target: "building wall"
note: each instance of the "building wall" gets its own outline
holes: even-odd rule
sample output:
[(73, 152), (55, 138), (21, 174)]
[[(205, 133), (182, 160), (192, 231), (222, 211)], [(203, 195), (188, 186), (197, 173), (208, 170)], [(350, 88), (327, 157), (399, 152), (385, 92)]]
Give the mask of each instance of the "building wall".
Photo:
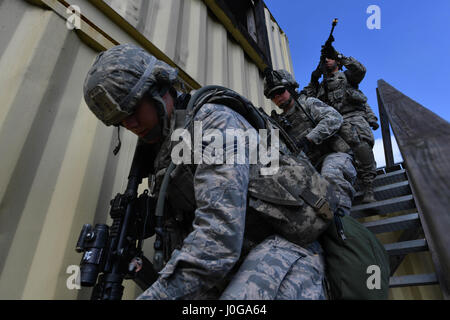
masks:
[[(267, 111), (273, 106), (263, 95), (262, 76), (257, 67), (200, 0), (114, 1), (66, 1), (79, 6), (84, 19), (80, 30), (69, 30), (66, 25), (66, 18), (70, 16), (62, 2), (47, 0), (2, 0), (0, 6), (0, 113), (0, 299), (88, 299), (90, 290), (69, 290), (66, 285), (70, 275), (66, 272), (69, 266), (79, 264), (81, 257), (74, 249), (83, 223), (105, 223), (108, 219), (109, 201), (117, 192), (123, 192), (136, 141), (135, 137), (121, 130), (122, 148), (116, 158), (111, 154), (117, 142), (116, 131), (101, 124), (86, 107), (82, 94), (82, 87), (85, 76), (100, 48), (107, 48), (117, 43), (137, 43), (152, 52), (160, 53), (182, 72), (183, 77), (198, 85), (219, 84), (233, 88)], [(127, 281), (124, 299), (134, 299), (139, 291), (132, 282)], [(151, 242), (146, 242), (146, 252), (151, 252)], [(289, 53), (285, 51), (283, 58), (290, 60)], [(116, 14), (107, 8), (106, 4), (114, 8)], [(274, 51), (284, 52), (282, 47)]]
[[(130, 42), (138, 44), (155, 54), (162, 54), (166, 61), (179, 68), (183, 79), (194, 85), (220, 84), (236, 90), (267, 111), (274, 106), (263, 95), (261, 72), (240, 46), (200, 0), (109, 0), (100, 5), (93, 5), (94, 1), (80, 0), (67, 2), (78, 5), (84, 18), (81, 30), (68, 30), (65, 19), (70, 15), (61, 2), (46, 0), (2, 0), (0, 4), (0, 168), (0, 299), (89, 299), (89, 289), (69, 290), (66, 284), (69, 279), (68, 267), (79, 264), (81, 257), (74, 249), (82, 225), (108, 222), (109, 201), (115, 194), (124, 190), (136, 138), (121, 130), (122, 150), (115, 158), (111, 153), (117, 142), (116, 131), (101, 124), (87, 108), (82, 97), (82, 87), (85, 76), (99, 50), (120, 43)], [(266, 8), (265, 15), (274, 70), (281, 68), (293, 71), (287, 38)], [(439, 297), (436, 287), (393, 289), (390, 297), (397, 299), (419, 299)], [(429, 259), (419, 256), (406, 261), (397, 273), (426, 272), (430, 270)], [(132, 282), (126, 281), (125, 299), (133, 299), (141, 292)], [(146, 251), (149, 255), (152, 247), (151, 241), (146, 241)], [(48, 4), (48, 9), (31, 3)], [(108, 10), (109, 4), (115, 11)]]

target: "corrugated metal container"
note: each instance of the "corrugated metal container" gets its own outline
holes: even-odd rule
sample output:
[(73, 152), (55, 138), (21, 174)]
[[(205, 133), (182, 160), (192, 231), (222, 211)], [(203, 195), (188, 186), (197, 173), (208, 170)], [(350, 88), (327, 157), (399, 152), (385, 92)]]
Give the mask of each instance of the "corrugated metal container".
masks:
[[(110, 199), (118, 192), (123, 192), (136, 141), (136, 137), (121, 131), (122, 149), (117, 158), (111, 155), (116, 142), (116, 131), (103, 126), (89, 111), (82, 97), (82, 87), (85, 76), (99, 50), (120, 43), (130, 42), (139, 44), (157, 56), (178, 67), (182, 78), (192, 87), (209, 84), (218, 84), (230, 87), (246, 96), (256, 104), (270, 111), (273, 104), (263, 97), (262, 76), (257, 66), (201, 0), (107, 1), (4, 0), (0, 2), (0, 119), (0, 299), (72, 299), (89, 297), (89, 290), (68, 289), (67, 283), (73, 283), (71, 266), (79, 263), (82, 256), (73, 250), (83, 223), (104, 223), (108, 215)], [(67, 2), (79, 7), (83, 17), (80, 30), (69, 30), (65, 20), (73, 14), (64, 6)], [(139, 291), (133, 283), (126, 281), (125, 299), (134, 299)], [(284, 47), (270, 50), (284, 53), (282, 58), (276, 61), (281, 65), (291, 65), (290, 56)], [(151, 242), (145, 245), (151, 249)]]
[[(79, 0), (75, 1), (39, 0), (2, 0), (0, 4), (0, 162), (0, 299), (89, 299), (89, 290), (69, 289), (74, 280), (71, 266), (77, 266), (82, 256), (73, 250), (83, 223), (103, 223), (108, 220), (109, 201), (117, 192), (123, 192), (136, 141), (134, 135), (121, 131), (122, 151), (114, 158), (112, 152), (117, 140), (115, 131), (102, 125), (89, 111), (82, 97), (82, 87), (85, 76), (99, 50), (111, 47), (115, 44), (129, 42), (139, 44), (157, 57), (179, 68), (181, 78), (192, 88), (210, 84), (224, 85), (237, 91), (268, 112), (275, 106), (263, 96), (261, 63), (223, 22), (219, 20), (208, 6), (212, 1), (188, 0)], [(287, 38), (268, 10), (264, 8), (271, 59), (274, 69), (283, 68), (293, 73)], [(81, 30), (70, 30), (65, 21), (74, 14), (66, 8), (70, 4), (77, 5), (81, 11)], [(425, 291), (401, 291), (395, 290), (393, 298), (422, 298), (435, 296)], [(141, 292), (132, 282), (126, 281), (125, 299), (133, 299)], [(146, 244), (146, 252), (150, 253), (152, 245), (149, 240)]]

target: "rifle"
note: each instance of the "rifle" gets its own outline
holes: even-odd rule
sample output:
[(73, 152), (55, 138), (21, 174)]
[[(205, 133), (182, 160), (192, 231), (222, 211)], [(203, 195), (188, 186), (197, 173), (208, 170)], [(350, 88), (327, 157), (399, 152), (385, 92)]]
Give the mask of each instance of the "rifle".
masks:
[(104, 224), (96, 224), (94, 228), (89, 224), (83, 225), (76, 247), (76, 252), (84, 253), (80, 265), (81, 287), (94, 287), (90, 300), (121, 300), (124, 288), (122, 284), (124, 279), (133, 279), (144, 291), (157, 279), (158, 275), (154, 269), (152, 264), (142, 253), (143, 240), (155, 234), (155, 221), (153, 213), (156, 202), (155, 198), (149, 195), (147, 189), (138, 197), (137, 193), (138, 187), (144, 177), (148, 176), (148, 161), (151, 149), (147, 144), (139, 141), (136, 147), (128, 179), (128, 183), (124, 193), (116, 195), (111, 201), (110, 215), (113, 221), (111, 226)]
[[(325, 94), (326, 102), (328, 101), (328, 89), (326, 85), (327, 81), (326, 59), (327, 58), (325, 54), (324, 53), (330, 50), (331, 50), (332, 44), (335, 40), (333, 36), (333, 33), (336, 26), (338, 22), (338, 18), (335, 18), (332, 23), (332, 28), (330, 32), (329, 36), (324, 45), (322, 45), (321, 55), (319, 63), (315, 71), (313, 71), (323, 75), (323, 78)], [(320, 75), (317, 77), (320, 78)]]
[[(327, 142), (332, 150), (336, 152), (350, 152), (350, 147), (338, 133), (335, 133), (333, 136), (327, 139)], [(307, 116), (308, 120), (312, 123), (313, 127), (317, 127), (317, 122), (313, 118), (305, 109), (302, 105), (298, 100), (299, 95), (293, 87), (286, 87), (286, 89), (290, 94), (290, 95), (293, 100), (295, 105)], [(280, 74), (268, 67), (264, 71), (264, 77), (265, 77), (269, 87), (274, 85), (274, 77), (278, 79), (279, 82), (282, 82), (282, 78)]]

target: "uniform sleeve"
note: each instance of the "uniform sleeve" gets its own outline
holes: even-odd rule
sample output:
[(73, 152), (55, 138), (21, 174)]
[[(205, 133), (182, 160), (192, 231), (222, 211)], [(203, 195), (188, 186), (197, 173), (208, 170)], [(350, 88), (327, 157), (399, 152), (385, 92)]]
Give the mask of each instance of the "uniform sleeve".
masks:
[[(249, 175), (248, 154), (246, 154), (246, 164), (230, 164), (216, 165), (198, 164), (194, 179), (195, 197), (197, 206), (193, 223), (193, 231), (186, 237), (180, 250), (175, 250), (169, 261), (160, 273), (158, 280), (137, 299), (199, 299), (230, 271), (239, 258), (243, 241)], [(226, 129), (244, 129), (244, 123), (238, 115), (229, 109), (225, 107), (217, 109), (211, 108), (201, 120), (203, 132), (208, 129), (217, 129), (224, 134)]]
[(364, 117), (369, 124), (373, 123), (377, 123), (378, 121), (378, 119), (371, 108), (366, 102), (365, 104), (365, 113)]
[(301, 94), (303, 94), (307, 97), (317, 97), (319, 86), (320, 86), (318, 82), (315, 83), (311, 82), (309, 84), (302, 89)]
[(346, 67), (345, 74), (346, 75), (347, 79), (352, 85), (357, 86), (363, 79), (366, 73), (366, 68), (362, 64), (352, 57), (343, 57), (341, 60), (342, 64)]
[(316, 144), (321, 144), (325, 140), (329, 138), (337, 132), (340, 128), (343, 122), (343, 117), (333, 108), (318, 99), (314, 98), (308, 98), (305, 102), (307, 110), (316, 123), (316, 125), (313, 130), (308, 133), (306, 137), (311, 141), (312, 141)]

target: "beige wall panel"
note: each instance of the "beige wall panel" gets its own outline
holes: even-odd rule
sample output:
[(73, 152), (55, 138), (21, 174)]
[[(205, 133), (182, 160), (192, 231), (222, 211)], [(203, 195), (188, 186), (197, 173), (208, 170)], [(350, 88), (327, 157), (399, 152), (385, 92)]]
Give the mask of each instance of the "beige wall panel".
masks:
[(245, 59), (243, 50), (237, 43), (233, 41), (228, 41), (228, 81), (229, 79), (228, 87), (243, 95), (247, 97), (247, 82), (245, 70)]
[[(95, 7), (95, 6), (91, 4), (89, 0), (67, 0), (68, 4), (76, 5), (80, 8), (81, 14), (94, 23), (98, 28), (118, 42), (121, 43), (135, 43), (136, 45), (136, 40), (132, 37), (118, 25), (109, 20), (109, 18)], [(123, 4), (120, 8), (123, 10)], [(147, 0), (144, 2), (142, 3), (147, 3)], [(128, 8), (129, 4), (125, 7)], [(123, 1), (126, 2), (126, 0)]]
[(220, 85), (225, 87), (229, 85), (228, 72), (228, 48), (229, 42), (226, 29), (215, 19), (213, 19), (208, 13), (207, 28), (207, 38), (204, 40), (207, 42), (206, 53), (206, 67), (204, 71), (206, 75), (206, 85)]
[[(69, 290), (66, 284), (68, 278), (67, 267), (80, 264), (81, 255), (73, 250), (83, 223), (110, 223), (109, 203), (116, 193), (124, 191), (137, 137), (121, 130), (122, 150), (114, 158), (112, 151), (117, 143), (117, 131), (98, 122), (85, 104), (82, 95), (82, 87), (85, 76), (97, 53), (81, 41), (74, 32), (66, 28), (64, 19), (52, 11), (31, 5), (23, 0), (0, 0), (0, 120), (0, 299), (89, 299), (91, 289)], [(201, 85), (212, 84), (224, 85), (237, 91), (269, 113), (275, 105), (263, 96), (263, 83), (260, 71), (218, 21), (210, 14), (201, 0), (106, 0), (113, 8)], [(265, 13), (274, 68), (293, 70), (287, 38), (266, 8)], [(121, 43), (136, 42), (121, 26), (112, 22), (87, 0), (69, 0), (68, 2), (79, 6), (83, 14), (109, 36)], [(437, 286), (391, 289), (390, 299), (440, 299), (441, 295)], [(408, 256), (395, 275), (434, 272), (428, 252)], [(132, 281), (125, 281), (124, 299), (133, 299), (142, 292)], [(399, 233), (379, 236), (383, 243), (393, 242), (399, 237)], [(146, 241), (144, 250), (149, 258), (152, 254), (153, 239)], [(146, 180), (140, 187), (140, 192), (147, 188)]]
[[(58, 58), (65, 35), (60, 32), (55, 32), (54, 42), (48, 47), (37, 47), (42, 37), (45, 33), (51, 20), (54, 22), (57, 18), (50, 12), (44, 12), (39, 9), (26, 12), (22, 17), (22, 21), (11, 38), (7, 48), (3, 48), (3, 53), (0, 59), (0, 67), (2, 71), (0, 79), (0, 99), (1, 103), (0, 110), (0, 154), (2, 154), (2, 165), (0, 169), (0, 200), (4, 195), (5, 189), (13, 171), (29, 130), (36, 115), (37, 108), (45, 94), (49, 80), (53, 70), (51, 65)], [(30, 66), (40, 59), (43, 63), (42, 68), (36, 72), (30, 72)], [(31, 96), (35, 98), (30, 101)], [(19, 121), (21, 126), (17, 127)]]
[(178, 32), (176, 40), (176, 51), (174, 61), (199, 83), (204, 86), (206, 79), (206, 58), (207, 54), (206, 50), (207, 42), (207, 30), (208, 16), (206, 8), (201, 0), (191, 0), (187, 1), (182, 1), (181, 5), (182, 11), (180, 17)]
[(273, 49), (275, 53), (276, 61), (273, 61), (274, 67), (274, 69), (282, 69), (285, 67), (283, 59), (284, 56), (282, 48), (282, 36), (280, 33), (281, 30), (277, 24), (274, 24), (273, 36), (274, 38), (274, 47)]
[[(67, 29), (55, 28), (63, 22), (50, 12), (32, 10), (23, 19), (30, 19), (30, 24), (21, 23), (2, 59), (8, 58), (10, 50), (18, 52), (16, 57), (9, 57), (10, 66), (22, 65), (24, 69), (14, 67), (2, 73), (0, 82), (10, 82), (10, 92), (14, 98), (6, 97), (1, 104), (7, 107), (8, 112), (0, 129), (0, 154), (2, 154), (0, 208), (1, 249), (0, 287), (1, 297), (5, 292), (17, 298), (22, 287), (41, 226), (42, 219), (47, 208), (48, 194), (52, 189), (52, 182), (54, 178), (54, 170), (58, 170), (61, 154), (59, 150), (54, 149), (52, 153), (44, 155), (44, 150), (58, 110), (56, 103), (61, 101), (61, 94), (56, 88), (59, 84), (66, 84), (72, 52), (65, 57), (60, 55), (63, 45), (68, 42)], [(69, 127), (67, 131), (61, 130), (58, 145), (64, 144), (66, 136), (70, 131)], [(10, 287), (4, 283), (11, 280), (13, 274), (17, 277), (17, 283)], [(42, 158), (50, 157), (51, 162), (43, 165)], [(44, 33), (54, 30), (52, 37), (46, 38)], [(27, 33), (21, 28), (30, 26), (34, 29)], [(26, 44), (35, 46), (32, 48), (22, 47)], [(68, 50), (76, 52), (77, 48), (71, 47)], [(20, 56), (26, 52), (32, 56)], [(77, 39), (73, 32), (70, 37)], [(36, 14), (39, 23), (35, 23)], [(66, 107), (68, 113), (73, 112)], [(25, 58), (22, 61), (16, 58)]]
[(289, 44), (286, 35), (272, 18), (270, 12), (266, 7), (265, 12), (265, 18), (268, 31), (268, 35), (270, 47), (273, 69), (284, 69), (292, 73), (293, 73), (293, 69), (291, 56), (289, 48)]
[(258, 68), (248, 60), (246, 56), (245, 63), (245, 70), (243, 70), (246, 74), (247, 83), (248, 91), (247, 98), (254, 103), (255, 106), (262, 106), (262, 101), (260, 91), (261, 93), (261, 81)]
[[(23, 9), (21, 19), (13, 33), (7, 28), (3, 29), (1, 39), (5, 39), (3, 30), (8, 32), (9, 43), (2, 42), (0, 61), (2, 68), (0, 82), (7, 91), (2, 90), (0, 94), (2, 121), (0, 128), (0, 146), (2, 157), (0, 222), (1, 234), (0, 297), (8, 299), (28, 299), (75, 298), (79, 292), (66, 289), (67, 266), (80, 263), (81, 255), (74, 252), (74, 246), (83, 222), (104, 222), (108, 211), (101, 207), (108, 207), (109, 201), (116, 192), (122, 191), (132, 154), (136, 138), (122, 131), (123, 147), (119, 157), (111, 162), (111, 139), (114, 131), (101, 125), (88, 110), (82, 99), (82, 84), (88, 69), (97, 53), (82, 44), (76, 35), (65, 27), (65, 21), (51, 11), (32, 6), (22, 1), (8, 1), (6, 10), (13, 12)], [(112, 182), (105, 203), (99, 204), (99, 195), (105, 181)], [(113, 175), (112, 179), (104, 179), (104, 175)], [(104, 165), (110, 162), (107, 172)]]
[[(103, 126), (89, 111), (82, 96), (82, 87), (85, 76), (97, 53), (81, 41), (74, 32), (66, 28), (66, 21), (53, 11), (34, 6), (23, 0), (0, 1), (0, 100), (0, 151), (2, 162), (0, 169), (0, 299), (89, 299), (90, 289), (68, 290), (66, 283), (70, 275), (66, 272), (69, 266), (79, 264), (82, 256), (73, 250), (83, 223), (109, 223), (109, 201), (119, 192), (124, 191), (136, 141), (135, 136), (121, 130), (122, 149), (116, 157), (112, 156), (112, 149), (117, 145), (117, 130)], [(263, 96), (262, 76), (257, 67), (209, 11), (201, 0), (133, 0), (126, 1), (108, 0), (115, 10), (201, 85), (216, 84), (231, 87), (268, 111), (273, 104)], [(67, 0), (71, 4), (79, 6), (83, 15), (109, 36), (120, 43), (137, 42), (119, 25), (114, 23), (88, 0)], [(134, 299), (141, 291), (130, 281), (125, 281), (124, 299)], [(145, 252), (151, 257), (152, 240), (145, 242)], [(146, 182), (139, 187), (141, 191), (147, 187)]]
[(291, 74), (295, 75), (294, 69), (293, 66), (293, 62), (292, 62), (290, 50), (288, 38), (287, 38), (286, 34), (283, 34), (282, 40), (283, 39), (282, 44), (283, 42), (283, 48), (285, 69), (289, 71)]
[(265, 10), (265, 16), (266, 24), (268, 31), (268, 36), (271, 55), (272, 63), (272, 68), (274, 69), (278, 69), (278, 62), (281, 57), (279, 51), (280, 53), (279, 47), (277, 51), (277, 47), (278, 43), (276, 41), (275, 32), (278, 32), (278, 27), (273, 21), (271, 18), (270, 12), (266, 9)]

